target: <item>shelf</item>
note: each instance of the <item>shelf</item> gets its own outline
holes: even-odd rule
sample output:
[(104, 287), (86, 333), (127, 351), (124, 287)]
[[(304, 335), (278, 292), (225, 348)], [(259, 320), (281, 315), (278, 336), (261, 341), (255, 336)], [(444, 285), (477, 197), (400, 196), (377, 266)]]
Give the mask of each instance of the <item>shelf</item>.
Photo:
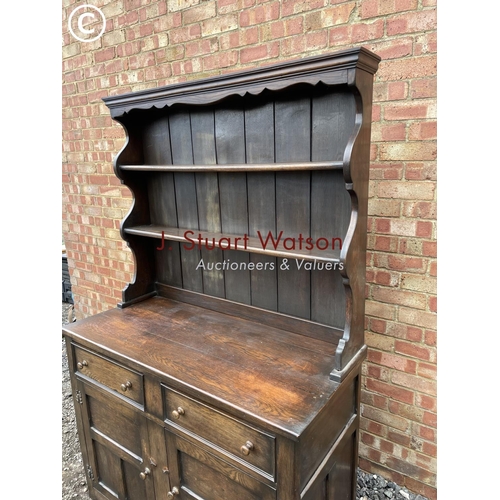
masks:
[(329, 240), (322, 238), (308, 240), (308, 235), (289, 235), (282, 233), (271, 237), (268, 233), (264, 233), (257, 237), (251, 237), (247, 235), (237, 235), (152, 225), (124, 228), (125, 233), (133, 235), (185, 243), (184, 248), (188, 250), (207, 249), (235, 250), (293, 259), (324, 262), (340, 263), (340, 255), (339, 242), (334, 235)]
[(120, 165), (119, 169), (128, 171), (181, 172), (214, 171), (226, 172), (255, 171), (283, 171), (306, 170), (341, 170), (343, 167), (343, 161), (336, 161), (332, 162), (292, 162), (270, 163), (253, 163), (225, 164), (170, 165)]

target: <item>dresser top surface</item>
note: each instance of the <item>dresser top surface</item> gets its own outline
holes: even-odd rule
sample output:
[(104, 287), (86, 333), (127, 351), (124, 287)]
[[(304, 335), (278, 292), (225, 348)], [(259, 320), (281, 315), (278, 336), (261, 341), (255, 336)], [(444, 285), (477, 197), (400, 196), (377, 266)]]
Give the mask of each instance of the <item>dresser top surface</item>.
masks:
[(152, 374), (194, 396), (257, 422), (265, 422), (273, 428), (289, 435), (299, 436), (313, 418), (322, 409), (339, 385), (329, 379), (336, 345), (211, 310), (165, 298), (156, 297), (123, 309), (115, 309), (63, 326), (63, 333), (76, 341), (97, 351), (131, 363), (145, 372)]

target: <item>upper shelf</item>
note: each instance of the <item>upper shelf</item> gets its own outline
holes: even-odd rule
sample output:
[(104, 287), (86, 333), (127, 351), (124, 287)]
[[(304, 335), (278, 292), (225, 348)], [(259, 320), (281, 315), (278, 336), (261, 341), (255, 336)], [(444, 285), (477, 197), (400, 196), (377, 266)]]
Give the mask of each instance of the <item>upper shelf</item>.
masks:
[(270, 163), (251, 163), (229, 164), (221, 164), (171, 165), (120, 165), (120, 169), (130, 171), (146, 171), (183, 172), (209, 171), (230, 172), (253, 171), (278, 171), (311, 170), (341, 170), (343, 167), (343, 161), (336, 161), (332, 162), (292, 162)]
[(338, 238), (333, 238), (329, 240), (322, 238), (317, 239), (306, 236), (298, 235), (292, 238), (282, 233), (272, 237), (268, 233), (262, 234), (258, 237), (251, 237), (247, 235), (238, 235), (152, 225), (144, 225), (125, 228), (125, 233), (141, 236), (185, 243), (184, 249), (191, 250), (205, 248), (209, 250), (215, 249), (228, 250), (235, 250), (287, 258), (303, 259), (309, 261), (313, 260), (323, 262), (340, 263), (340, 251)]

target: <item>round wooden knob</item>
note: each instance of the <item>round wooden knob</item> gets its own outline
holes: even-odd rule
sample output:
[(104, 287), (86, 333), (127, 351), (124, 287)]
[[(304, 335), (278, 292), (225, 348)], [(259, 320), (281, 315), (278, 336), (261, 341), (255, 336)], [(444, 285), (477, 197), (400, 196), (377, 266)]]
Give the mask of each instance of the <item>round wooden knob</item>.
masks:
[(177, 487), (173, 487), (171, 491), (167, 493), (167, 499), (173, 499), (175, 495), (178, 495), (179, 493), (179, 489)]
[(88, 366), (88, 362), (86, 360), (82, 360), (82, 362), (78, 362), (77, 365), (77, 366), (79, 370), (84, 369), (82, 368)]
[(172, 411), (172, 414), (173, 418), (178, 419), (180, 418), (180, 416), (185, 414), (185, 412), (183, 408), (182, 407), (178, 407), (177, 410)]
[(254, 446), (252, 442), (248, 441), (241, 447), (241, 452), (245, 455), (249, 455), (251, 450), (255, 449), (254, 448)]
[(146, 478), (150, 473), (151, 472), (149, 468), (145, 468), (145, 470), (139, 474), (141, 479), (143, 480), (147, 479)]
[(129, 381), (125, 382), (127, 383), (121, 384), (121, 388), (124, 392), (132, 388), (132, 383)]

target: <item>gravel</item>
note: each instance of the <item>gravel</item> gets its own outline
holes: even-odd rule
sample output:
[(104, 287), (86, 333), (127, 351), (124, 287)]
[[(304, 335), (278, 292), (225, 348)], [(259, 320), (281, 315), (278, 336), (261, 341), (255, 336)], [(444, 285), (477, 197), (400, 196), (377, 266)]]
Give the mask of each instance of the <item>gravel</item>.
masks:
[[(86, 481), (78, 438), (76, 424), (68, 366), (64, 339), (62, 345), (62, 500), (89, 500), (88, 489)], [(62, 303), (62, 324), (66, 323), (69, 310), (71, 309), (71, 305), (66, 303)]]
[[(63, 340), (62, 345), (62, 500), (90, 500), (78, 439), (67, 358), (65, 344)], [(385, 479), (381, 476), (364, 472), (358, 469), (357, 474), (357, 500), (427, 500), (424, 496), (414, 494), (392, 482)], [(66, 303), (62, 303), (62, 324), (66, 323), (68, 319), (68, 314), (72, 306)]]

